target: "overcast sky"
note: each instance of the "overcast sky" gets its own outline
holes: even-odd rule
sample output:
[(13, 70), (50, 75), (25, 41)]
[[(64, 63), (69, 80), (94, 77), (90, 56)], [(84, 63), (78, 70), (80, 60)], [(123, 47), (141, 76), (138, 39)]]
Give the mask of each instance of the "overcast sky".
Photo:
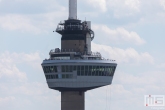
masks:
[[(78, 18), (82, 20), (87, 20), (92, 21), (92, 28), (95, 32), (95, 38), (92, 43), (92, 51), (101, 53), (104, 58), (114, 59), (118, 61), (118, 66), (114, 76), (112, 85), (86, 92), (86, 101), (85, 99), (86, 110), (151, 110), (151, 108), (144, 106), (144, 95), (165, 95), (165, 0), (78, 0)], [(56, 29), (58, 23), (62, 20), (68, 19), (68, 0), (0, 0), (0, 110), (60, 110), (60, 92), (49, 89), (46, 83), (45, 77), (41, 67), (42, 60), (49, 57), (49, 53), (50, 49), (58, 48), (62, 44), (60, 43), (61, 35), (52, 32)]]

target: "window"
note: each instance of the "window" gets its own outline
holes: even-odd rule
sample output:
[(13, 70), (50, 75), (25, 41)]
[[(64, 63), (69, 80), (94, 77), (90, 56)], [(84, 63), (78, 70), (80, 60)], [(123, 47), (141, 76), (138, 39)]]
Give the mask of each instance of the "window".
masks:
[(66, 66), (66, 72), (69, 72), (69, 68), (70, 67)]
[(70, 78), (69, 77), (69, 74), (66, 74), (66, 79)]
[(102, 76), (106, 75), (105, 74), (105, 67), (103, 65), (102, 70)]
[(102, 69), (103, 69), (101, 65), (99, 71), (99, 76), (102, 76)]
[(93, 66), (92, 72), (92, 76), (95, 76), (96, 68), (96, 66)]
[(63, 74), (62, 75), (62, 79), (63, 79), (67, 78), (65, 76), (67, 75)]
[(78, 66), (74, 66), (74, 69), (72, 70), (76, 71), (78, 69), (76, 67)]
[(65, 66), (62, 66), (62, 72), (65, 72)]
[(93, 70), (92, 66), (89, 66), (89, 71), (88, 75), (91, 76), (92, 74), (92, 70)]
[(88, 76), (89, 73), (88, 66), (85, 66), (85, 76)]
[(45, 66), (44, 68), (43, 66), (44, 73), (52, 73), (57, 72), (57, 66)]
[(81, 75), (80, 72), (80, 66), (77, 66), (77, 75), (80, 76)]
[(84, 66), (81, 66), (81, 76), (84, 76)]
[(50, 67), (50, 71), (51, 73), (55, 72), (55, 70), (53, 66)]
[[(115, 66), (96, 66), (88, 65), (90, 66), (86, 65), (80, 65), (82, 66), (78, 65), (79, 66), (71, 65), (63, 65), (62, 67), (61, 65), (62, 72), (70, 72), (77, 71), (77, 75), (80, 76), (113, 76), (116, 68)], [(45, 67), (42, 69), (46, 72), (51, 72), (49, 73), (57, 72), (57, 66), (52, 67), (54, 66), (47, 67), (49, 66)], [(58, 76), (58, 78), (69, 78), (69, 76), (67, 75), (63, 76)]]
[(58, 74), (58, 79), (61, 79), (62, 77), (62, 75), (60, 74)]
[(73, 70), (73, 66), (70, 66), (70, 72), (74, 71)]
[(42, 66), (44, 73), (46, 73), (45, 67)]
[(57, 75), (47, 75), (45, 76), (47, 80), (48, 79), (62, 79), (60, 78), (65, 79), (72, 79), (73, 78), (73, 74), (59, 74)]
[(95, 75), (98, 76), (99, 76), (99, 71), (100, 69), (98, 65), (96, 68), (96, 70)]
[(55, 72), (59, 72), (57, 70), (57, 66), (54, 66), (55, 70)]

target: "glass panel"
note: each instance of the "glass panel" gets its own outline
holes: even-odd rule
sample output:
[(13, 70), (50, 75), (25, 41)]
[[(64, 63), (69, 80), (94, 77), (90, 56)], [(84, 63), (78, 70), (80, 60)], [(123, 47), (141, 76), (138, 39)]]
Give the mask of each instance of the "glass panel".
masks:
[(77, 70), (77, 75), (80, 76), (81, 75), (79, 70), (78, 72)]
[(68, 79), (69, 78), (69, 74), (66, 74), (66, 78)]
[(81, 71), (81, 76), (84, 76), (84, 66), (81, 66), (81, 70), (80, 73)]
[(51, 75), (51, 79), (53, 79), (53, 75)]
[(58, 79), (58, 75), (55, 75), (56, 79)]
[(50, 68), (51, 67), (47, 66), (47, 72), (50, 73)]
[(111, 76), (113, 76), (116, 69), (116, 67), (113, 67), (112, 74)]
[(46, 73), (50, 72), (48, 70), (48, 68), (49, 67), (45, 66)]
[(85, 70), (84, 73), (85, 71), (85, 76), (88, 76), (88, 71), (89, 73), (88, 66), (85, 66)]
[(88, 74), (90, 77), (93, 69), (92, 66), (89, 66), (89, 70)]
[(102, 76), (106, 76), (106, 66), (103, 67), (104, 70), (102, 74), (104, 75)]
[(96, 68), (96, 66), (93, 66), (92, 72), (92, 76), (95, 76)]
[(84, 71), (84, 66), (81, 66), (81, 71)]
[(77, 74), (79, 77), (80, 75), (80, 66), (77, 66), (77, 71), (78, 69)]
[(70, 72), (73, 72), (73, 66), (70, 66)]
[(70, 66), (68, 66), (68, 71), (66, 72), (70, 72)]
[(55, 72), (57, 72), (57, 66), (54, 66)]
[(112, 76), (114, 68), (114, 67), (111, 66), (109, 69), (109, 76)]
[(62, 66), (62, 72), (65, 72), (65, 66)]
[(46, 72), (45, 71), (45, 67), (42, 67), (44, 72), (45, 74)]
[(54, 67), (52, 66), (50, 66), (50, 72), (53, 73), (54, 71)]
[(65, 74), (62, 74), (62, 79), (65, 79)]
[(80, 70), (80, 66), (79, 65), (77, 69), (78, 69), (79, 72)]
[(105, 71), (105, 67), (103, 65), (102, 70), (102, 76), (104, 76)]
[(102, 71), (103, 69), (101, 65), (99, 71), (99, 76), (102, 76)]
[(85, 66), (85, 71), (88, 71), (88, 66)]
[(58, 74), (58, 79), (61, 79), (62, 77), (62, 75), (60, 74)]
[(106, 70), (106, 76), (108, 76), (109, 72), (109, 67), (107, 65)]
[(78, 70), (77, 69), (76, 67), (78, 66), (74, 66), (74, 71)]
[(66, 66), (66, 72), (69, 72), (68, 66)]
[(100, 69), (98, 65), (96, 68), (96, 72), (95, 73), (97, 77), (99, 74), (99, 69)]

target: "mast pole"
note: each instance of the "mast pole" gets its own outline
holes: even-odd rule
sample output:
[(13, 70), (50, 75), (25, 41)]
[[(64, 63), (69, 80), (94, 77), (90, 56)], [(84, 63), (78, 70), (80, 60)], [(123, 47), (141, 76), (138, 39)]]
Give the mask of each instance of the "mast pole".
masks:
[(77, 0), (69, 0), (69, 19), (77, 19)]

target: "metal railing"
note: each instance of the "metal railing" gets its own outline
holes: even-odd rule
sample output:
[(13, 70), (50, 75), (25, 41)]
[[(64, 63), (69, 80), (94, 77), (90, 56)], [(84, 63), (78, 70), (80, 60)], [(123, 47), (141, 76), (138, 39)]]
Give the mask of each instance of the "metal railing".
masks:
[(45, 59), (45, 61), (54, 60), (100, 60), (109, 61), (116, 62), (116, 60), (104, 59), (100, 58), (102, 59), (80, 59), (82, 58), (76, 59), (72, 59), (60, 58), (48, 58), (50, 59)]
[(82, 55), (82, 57), (88, 57), (92, 56), (101, 57), (101, 54), (98, 52), (93, 52), (83, 53), (76, 51), (74, 50), (76, 49), (61, 49), (63, 50), (57, 49), (53, 49), (51, 50), (50, 50), (49, 54), (69, 54)]

